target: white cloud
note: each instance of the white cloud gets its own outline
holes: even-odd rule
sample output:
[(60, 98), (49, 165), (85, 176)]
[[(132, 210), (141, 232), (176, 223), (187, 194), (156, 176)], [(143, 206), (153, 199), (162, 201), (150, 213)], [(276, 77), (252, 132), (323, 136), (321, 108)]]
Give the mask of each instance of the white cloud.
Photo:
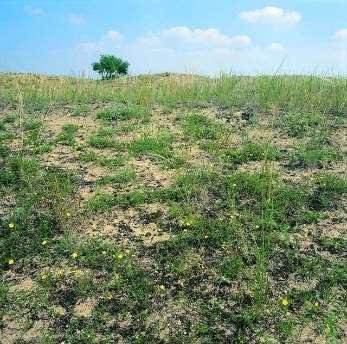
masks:
[(100, 43), (96, 42), (85, 42), (78, 44), (77, 49), (87, 53), (98, 52), (101, 48), (101, 47)]
[(299, 12), (288, 10), (283, 9), (278, 7), (269, 6), (261, 9), (257, 9), (252, 11), (244, 11), (239, 14), (240, 18), (246, 22), (255, 23), (271, 24), (275, 25), (296, 24), (301, 21), (302, 16)]
[[(86, 69), (90, 70), (90, 61), (96, 61), (101, 53), (109, 53), (124, 58), (131, 63), (131, 73), (166, 72), (190, 72), (215, 75), (222, 71), (248, 74), (265, 73), (316, 73), (328, 71), (334, 72), (338, 71), (346, 73), (345, 56), (344, 50), (336, 43), (336, 48), (318, 49), (314, 46), (300, 47), (287, 49), (279, 42), (274, 41), (264, 45), (252, 44), (250, 38), (242, 35), (238, 36), (227, 35), (216, 29), (194, 29), (184, 26), (179, 26), (158, 32), (145, 34), (129, 41), (119, 32), (114, 30), (106, 31), (98, 40), (81, 43), (74, 51), (74, 55)], [(341, 39), (345, 35), (340, 33), (336, 37)]]
[(251, 57), (247, 59), (248, 63), (251, 60), (254, 66), (256, 61), (252, 56), (252, 39), (246, 35), (227, 35), (214, 28), (200, 29), (193, 29), (183, 26), (169, 28), (165, 30), (140, 36), (131, 41), (127, 41), (120, 32), (113, 30), (109, 30), (96, 41), (83, 42), (76, 47), (76, 51), (83, 60), (87, 67), (88, 62), (98, 58), (98, 55), (104, 53), (110, 53), (124, 58), (131, 62), (132, 69), (135, 73), (172, 71), (191, 72), (203, 73), (205, 71), (217, 73), (223, 69), (227, 70), (231, 63), (238, 65), (241, 63), (243, 53)]
[(72, 24), (79, 25), (85, 23), (85, 21), (86, 21), (84, 16), (80, 14), (73, 13), (69, 13), (68, 16), (68, 21)]
[(99, 40), (92, 42), (84, 42), (78, 45), (78, 48), (88, 52), (112, 51), (113, 49), (121, 47), (131, 49), (153, 49), (158, 50), (162, 49), (166, 50), (177, 49), (184, 51), (189, 51), (200, 48), (208, 49), (219, 48), (234, 48), (247, 47), (251, 46), (252, 42), (251, 38), (246, 35), (229, 36), (222, 33), (218, 30), (213, 28), (205, 29), (193, 29), (183, 26), (178, 26), (167, 29), (158, 33), (148, 33), (147, 35), (139, 37), (131, 42), (126, 42), (123, 35), (119, 32), (114, 30), (107, 31)]
[(230, 44), (237, 44), (241, 45), (248, 46), (252, 44), (252, 41), (250, 37), (246, 35), (237, 35), (239, 36), (235, 36), (231, 37), (230, 42)]
[(340, 4), (346, 4), (347, 1), (345, 0), (300, 0), (300, 2), (304, 3), (321, 4), (325, 5)]
[(78, 43), (77, 49), (82, 51), (86, 53), (101, 53), (107, 51), (111, 51), (114, 49), (119, 48), (122, 44), (124, 37), (120, 32), (114, 30), (110, 30), (98, 40), (93, 42), (83, 42), (79, 44)]
[(282, 44), (278, 43), (272, 43), (268, 46), (268, 50), (274, 52), (282, 53), (286, 50)]
[(218, 30), (214, 28), (202, 29), (191, 29), (185, 26), (176, 26), (163, 31), (161, 34), (162, 37), (167, 38), (171, 38), (184, 43), (189, 44), (199, 44), (207, 46), (225, 46), (236, 45), (247, 46), (251, 45), (251, 41), (250, 37), (245, 35), (231, 36), (226, 35), (222, 33)]
[(137, 38), (134, 43), (131, 44), (131, 45), (144, 48), (144, 49), (149, 48), (155, 48), (160, 47), (161, 43), (161, 42), (160, 38), (156, 35), (152, 33), (150, 33), (145, 36)]
[(124, 37), (123, 36), (120, 32), (112, 30), (109, 30), (106, 34), (105, 36), (107, 40), (108, 39), (114, 42), (123, 40)]
[(335, 33), (333, 37), (336, 39), (343, 40), (347, 40), (347, 28), (344, 28), (340, 30)]
[(45, 13), (41, 8), (32, 6), (30, 5), (26, 5), (24, 8), (26, 12), (27, 12), (32, 15), (37, 15), (35, 16), (43, 15)]

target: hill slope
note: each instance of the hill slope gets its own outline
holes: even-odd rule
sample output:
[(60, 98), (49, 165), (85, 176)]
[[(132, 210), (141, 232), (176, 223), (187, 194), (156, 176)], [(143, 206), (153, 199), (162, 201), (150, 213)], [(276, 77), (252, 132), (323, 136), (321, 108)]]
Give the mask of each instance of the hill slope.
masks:
[(344, 341), (345, 260), (343, 256), (347, 223), (346, 210), (346, 147), (347, 80), (312, 77), (263, 76), (254, 78), (225, 76), (215, 79), (186, 76), (146, 76), (106, 82), (28, 75), (0, 75), (0, 195), (2, 202), (0, 209), (0, 263), (2, 278), (0, 289), (1, 336), (5, 342), (74, 343), (255, 343), (340, 342)]

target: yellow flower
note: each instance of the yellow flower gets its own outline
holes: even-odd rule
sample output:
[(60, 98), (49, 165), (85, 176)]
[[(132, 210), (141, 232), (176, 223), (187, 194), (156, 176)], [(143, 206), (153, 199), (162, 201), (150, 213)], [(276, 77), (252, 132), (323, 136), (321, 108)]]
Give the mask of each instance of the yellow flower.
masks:
[(48, 276), (45, 274), (44, 273), (41, 277), (42, 281), (43, 280), (47, 279)]
[(120, 253), (116, 255), (116, 258), (120, 260), (124, 257), (123, 254)]
[(179, 220), (179, 222), (180, 226), (189, 227), (193, 226), (196, 222), (194, 218), (190, 217), (187, 217), (187, 218)]
[(111, 292), (108, 292), (105, 297), (106, 299), (111, 300), (113, 299), (113, 296)]
[(72, 258), (76, 259), (78, 257), (78, 253), (76, 251), (72, 253), (71, 256)]
[(204, 238), (207, 239), (208, 239), (208, 235), (205, 235)]
[(315, 302), (314, 305), (317, 309), (319, 306), (319, 302)]
[(160, 285), (159, 288), (160, 290), (164, 291), (165, 290), (165, 286), (164, 285)]
[(108, 253), (106, 251), (102, 251), (102, 254), (105, 255)]
[(177, 283), (178, 286), (183, 287), (184, 286), (184, 282), (182, 280), (178, 280)]
[(71, 217), (71, 213), (69, 212), (67, 212), (66, 215), (69, 219)]
[(10, 259), (12, 258), (8, 259), (8, 265), (13, 265), (14, 263), (14, 259)]
[(62, 269), (57, 269), (54, 273), (55, 276), (58, 277), (63, 275), (64, 274), (64, 270)]
[(72, 272), (74, 276), (78, 278), (79, 277), (83, 276), (84, 274), (85, 273), (81, 270), (77, 269), (78, 270), (73, 270)]
[(48, 241), (47, 240), (43, 240), (42, 243), (43, 246), (47, 245)]
[(14, 223), (9, 223), (8, 225), (9, 229), (14, 229), (15, 225)]
[(128, 248), (126, 251), (125, 249), (125, 254), (128, 255), (130, 254), (130, 250)]
[(187, 220), (186, 218), (184, 225), (185, 223), (185, 226), (189, 227), (193, 225), (195, 223), (194, 219), (190, 218), (188, 218)]
[(283, 298), (282, 301), (282, 305), (287, 306), (289, 305), (289, 302), (287, 298)]

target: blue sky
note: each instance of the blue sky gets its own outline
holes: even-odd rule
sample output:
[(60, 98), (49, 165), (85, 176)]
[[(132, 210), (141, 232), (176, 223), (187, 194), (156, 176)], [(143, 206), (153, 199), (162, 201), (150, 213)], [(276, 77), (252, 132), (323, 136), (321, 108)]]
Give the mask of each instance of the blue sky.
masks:
[(92, 0), (0, 0), (0, 71), (27, 72), (54, 74), (92, 75), (90, 65), (102, 53), (112, 53), (130, 61), (132, 74), (164, 71), (215, 74), (222, 72), (230, 72), (247, 74), (264, 73), (273, 73), (279, 68), (282, 73), (347, 74), (347, 0), (275, 0), (271, 1), (251, 0)]

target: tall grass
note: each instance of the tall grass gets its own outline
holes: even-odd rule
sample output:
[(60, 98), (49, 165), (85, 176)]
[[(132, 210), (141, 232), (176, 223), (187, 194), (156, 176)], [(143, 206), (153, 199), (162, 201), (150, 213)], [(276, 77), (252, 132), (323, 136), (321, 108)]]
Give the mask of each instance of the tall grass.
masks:
[(330, 78), (315, 76), (258, 76), (254, 77), (227, 75), (225, 74), (215, 78), (211, 78), (195, 76), (181, 76), (173, 75), (166, 77), (148, 75), (144, 76), (123, 78), (111, 81), (100, 81), (67, 77), (52, 77), (29, 75), (12, 75), (2, 74), (0, 78), (0, 102), (7, 107), (15, 103), (19, 88), (24, 96), (23, 100), (26, 107), (37, 108), (45, 107), (53, 103), (79, 103), (108, 102), (113, 101), (146, 105), (155, 104), (175, 105), (182, 102), (186, 105), (209, 104), (239, 108), (244, 107), (256, 108), (262, 111), (269, 111), (273, 107), (294, 111), (304, 111), (339, 112), (344, 110), (347, 105), (347, 78), (340, 77)]

